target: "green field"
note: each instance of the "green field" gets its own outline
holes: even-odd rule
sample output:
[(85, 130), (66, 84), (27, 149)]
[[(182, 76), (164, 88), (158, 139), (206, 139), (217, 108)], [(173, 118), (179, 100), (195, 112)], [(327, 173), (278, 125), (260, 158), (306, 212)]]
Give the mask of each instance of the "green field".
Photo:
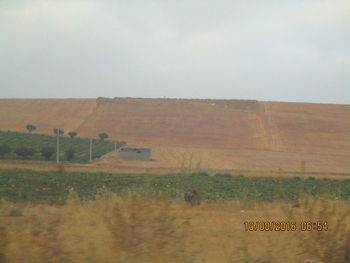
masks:
[[(9, 131), (0, 131), (0, 145), (5, 144), (11, 147), (12, 152), (3, 156), (4, 159), (23, 159), (12, 151), (18, 147), (29, 147), (35, 149), (37, 153), (27, 158), (33, 160), (46, 160), (41, 154), (40, 151), (43, 147), (48, 146), (52, 147), (56, 150), (56, 144), (57, 137), (48, 135), (24, 133)], [(72, 138), (60, 136), (60, 160), (67, 161), (65, 151), (69, 149), (74, 149), (74, 158), (70, 161), (80, 163), (87, 163), (89, 159), (90, 139), (86, 138)], [(125, 143), (124, 142), (102, 141), (93, 139), (93, 151), (92, 158), (97, 158), (115, 149), (115, 142), (118, 149)], [(56, 160), (56, 151), (55, 152), (51, 157), (50, 160)]]
[(103, 189), (122, 195), (130, 192), (141, 195), (146, 193), (154, 195), (166, 194), (175, 199), (182, 199), (184, 190), (190, 188), (200, 189), (205, 199), (212, 200), (254, 200), (269, 201), (285, 199), (290, 200), (296, 199), (305, 195), (319, 196), (321, 195), (336, 199), (350, 200), (350, 180), (343, 181), (327, 179), (316, 179), (311, 177), (307, 179), (302, 179), (298, 177), (286, 179), (266, 178), (252, 178), (241, 176), (230, 176), (226, 174), (218, 174), (212, 177), (206, 174), (182, 175), (153, 175), (143, 174), (137, 175), (94, 173), (66, 173), (23, 171), (8, 171), (2, 170), (0, 174), (0, 198), (16, 201), (36, 201), (63, 202), (66, 198), (70, 188), (74, 188), (82, 200), (93, 200), (98, 192)]

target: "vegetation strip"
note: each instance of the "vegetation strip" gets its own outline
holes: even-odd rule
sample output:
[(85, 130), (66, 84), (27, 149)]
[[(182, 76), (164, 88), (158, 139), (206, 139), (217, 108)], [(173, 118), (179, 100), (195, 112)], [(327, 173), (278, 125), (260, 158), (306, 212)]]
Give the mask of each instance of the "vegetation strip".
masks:
[(69, 189), (74, 189), (82, 200), (93, 200), (98, 192), (102, 189), (119, 195), (123, 195), (130, 191), (139, 195), (147, 194), (160, 196), (165, 194), (173, 198), (183, 198), (184, 190), (192, 188), (201, 191), (203, 199), (212, 200), (228, 200), (232, 199), (245, 200), (256, 200), (269, 201), (285, 199), (292, 200), (308, 195), (317, 196), (326, 196), (335, 199), (350, 200), (350, 180), (316, 179), (312, 177), (305, 179), (297, 177), (283, 179), (279, 178), (252, 178), (241, 176), (232, 176), (228, 174), (217, 174), (213, 176), (204, 173), (189, 175), (178, 174), (162, 175), (138, 174), (140, 175), (96, 173), (79, 173), (75, 172), (69, 173), (25, 171), (10, 171), (2, 170), (0, 174), (0, 198), (16, 201), (46, 201), (56, 203), (64, 203), (69, 193)]
[[(19, 159), (42, 160), (56, 160), (56, 150), (57, 136), (53, 136), (40, 134), (24, 133), (8, 131), (0, 131), (0, 159)], [(68, 161), (78, 163), (85, 163), (89, 162), (90, 150), (90, 139), (86, 138), (71, 138), (60, 136), (60, 161)], [(99, 140), (93, 139), (93, 146), (92, 159), (98, 158), (107, 153), (121, 147), (125, 143), (119, 141), (115, 142), (111, 141), (105, 141), (105, 136)]]

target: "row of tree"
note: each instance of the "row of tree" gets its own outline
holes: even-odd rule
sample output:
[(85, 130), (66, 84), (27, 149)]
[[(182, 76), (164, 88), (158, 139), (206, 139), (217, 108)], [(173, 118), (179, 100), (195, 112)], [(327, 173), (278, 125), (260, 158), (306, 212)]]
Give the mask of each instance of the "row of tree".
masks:
[[(28, 147), (18, 147), (13, 150), (15, 154), (25, 159), (35, 154), (36, 150), (32, 148)], [(52, 157), (55, 152), (55, 148), (48, 146), (44, 146), (40, 151), (41, 155), (47, 160), (48, 160)], [(11, 147), (5, 144), (1, 145), (0, 146), (0, 158), (3, 158), (5, 154), (8, 154), (12, 152), (12, 151)], [(66, 158), (69, 162), (70, 161), (74, 158), (74, 149), (72, 149), (72, 148), (65, 151)]]
[[(26, 128), (30, 133), (35, 130), (36, 130), (37, 127), (36, 126), (31, 124), (27, 124)], [(59, 129), (56, 128), (52, 130), (55, 135), (62, 135), (64, 134), (64, 130)], [(103, 141), (108, 138), (108, 134), (106, 133), (101, 133), (97, 136), (99, 136), (101, 141)], [(78, 134), (78, 133), (74, 131), (69, 131), (71, 132), (67, 132), (71, 139), (72, 138), (76, 137)]]

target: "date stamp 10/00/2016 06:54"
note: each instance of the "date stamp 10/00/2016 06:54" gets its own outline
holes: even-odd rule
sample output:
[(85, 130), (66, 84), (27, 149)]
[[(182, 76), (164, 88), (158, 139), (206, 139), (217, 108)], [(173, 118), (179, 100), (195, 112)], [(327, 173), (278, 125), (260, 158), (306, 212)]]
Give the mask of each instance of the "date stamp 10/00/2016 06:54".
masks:
[(245, 221), (244, 223), (244, 227), (245, 231), (311, 231), (328, 231), (329, 229), (328, 222), (326, 221), (310, 221), (304, 220), (306, 221), (300, 221), (299, 223), (295, 221)]

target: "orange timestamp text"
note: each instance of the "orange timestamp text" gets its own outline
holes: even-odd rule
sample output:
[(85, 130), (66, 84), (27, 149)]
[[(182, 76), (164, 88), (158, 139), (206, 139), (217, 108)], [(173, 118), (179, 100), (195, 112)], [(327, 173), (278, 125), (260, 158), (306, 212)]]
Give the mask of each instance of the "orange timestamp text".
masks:
[(294, 221), (248, 221), (250, 222), (246, 221), (244, 223), (244, 227), (245, 231), (301, 231), (328, 231), (328, 222), (326, 221), (302, 221), (298, 223)]

